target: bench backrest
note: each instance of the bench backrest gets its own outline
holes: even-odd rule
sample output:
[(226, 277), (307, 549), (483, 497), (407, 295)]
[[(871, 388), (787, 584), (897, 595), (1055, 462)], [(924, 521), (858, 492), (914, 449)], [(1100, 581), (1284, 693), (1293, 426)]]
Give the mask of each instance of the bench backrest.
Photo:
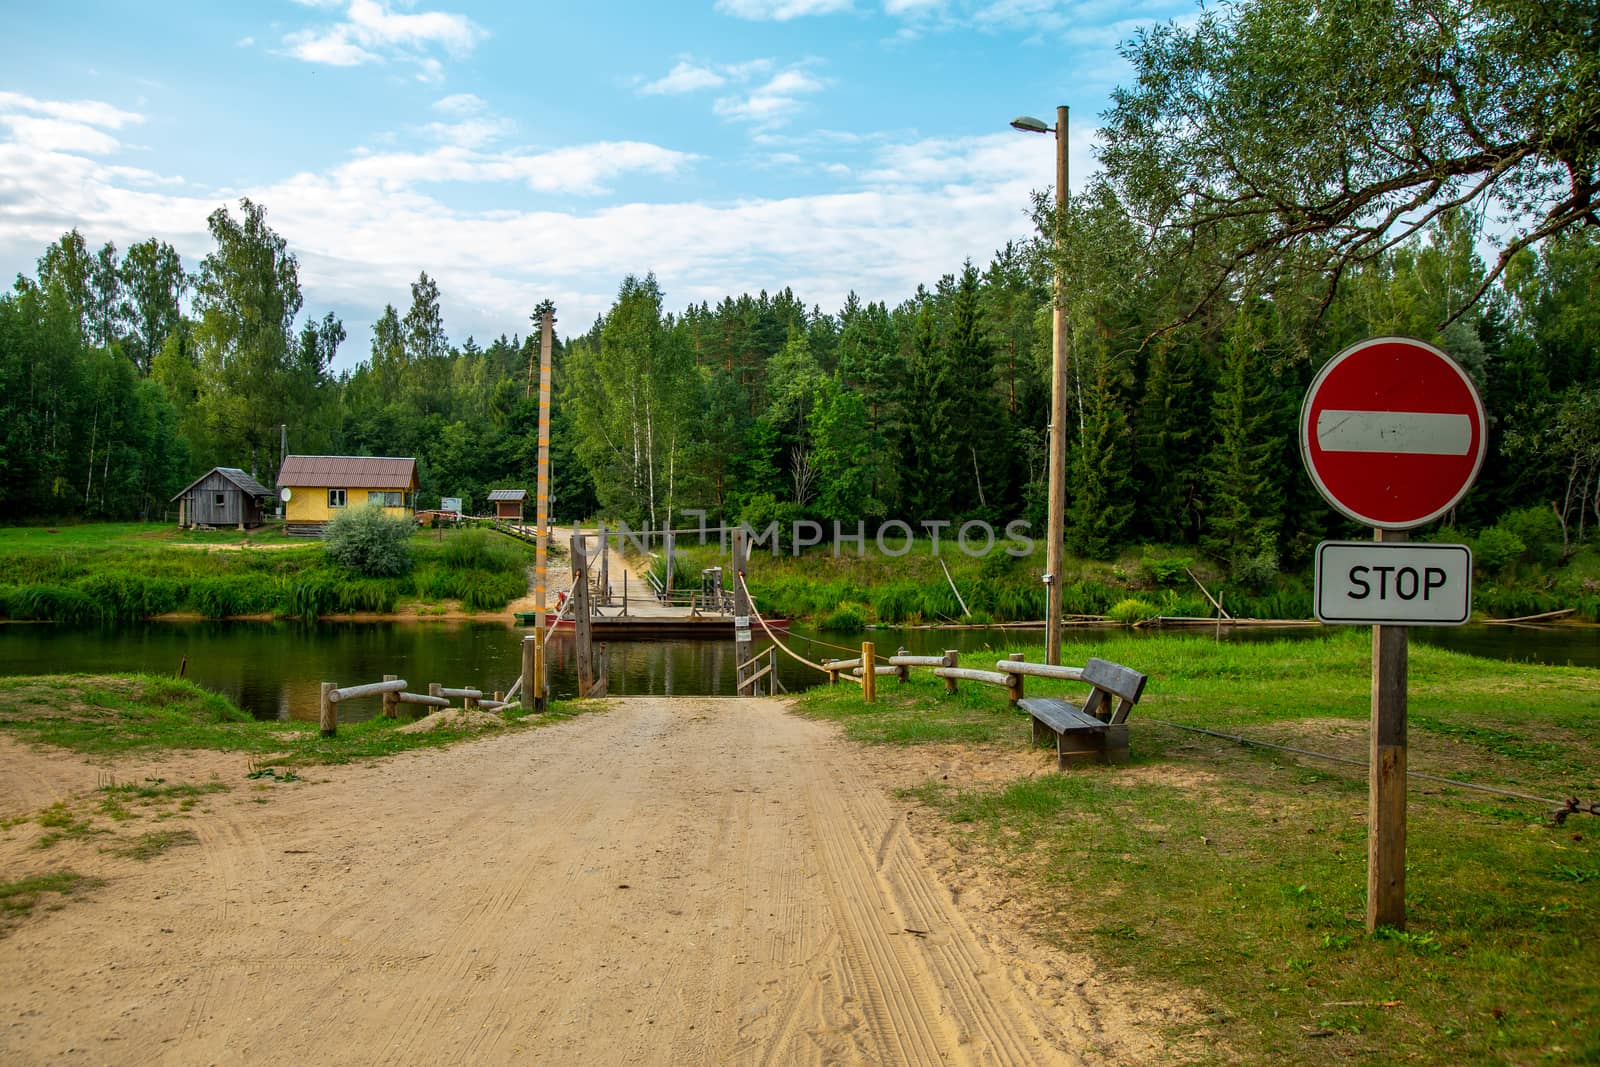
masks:
[[(1082, 680), (1096, 687), (1084, 705), (1084, 711), (1115, 725), (1125, 721), (1134, 705), (1140, 698), (1148, 678), (1143, 674), (1121, 665), (1091, 656), (1086, 662), (1082, 672)], [(1103, 706), (1108, 703), (1108, 695), (1117, 697), (1116, 705), (1108, 716)]]

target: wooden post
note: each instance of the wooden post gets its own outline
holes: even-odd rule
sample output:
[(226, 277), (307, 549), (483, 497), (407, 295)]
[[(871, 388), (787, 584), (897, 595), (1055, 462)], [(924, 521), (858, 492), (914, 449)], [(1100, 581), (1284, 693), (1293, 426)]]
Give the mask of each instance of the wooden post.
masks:
[[(1369, 756), (1368, 873), (1367, 929), (1371, 932), (1382, 926), (1405, 929), (1405, 883), (1408, 645), (1408, 627), (1375, 624), (1372, 637), (1372, 687)], [(1382, 542), (1408, 541), (1406, 531), (1375, 530), (1375, 540)]]
[[(384, 692), (382, 696), (383, 716), (392, 719), (397, 718), (398, 704), (398, 694), (393, 692)], [(396, 680), (399, 676), (392, 674), (385, 674), (382, 679), (387, 682)]]
[[(946, 650), (944, 656), (947, 667), (953, 668), (959, 666), (959, 651), (954, 649)], [(944, 681), (947, 694), (955, 694), (957, 691), (957, 680), (953, 678), (945, 678)]]
[(874, 703), (876, 690), (876, 667), (874, 659), (874, 643), (869, 641), (862, 644), (861, 649), (862, 673), (863, 694), (866, 703)]
[(322, 738), (331, 738), (336, 736), (337, 725), (336, 706), (331, 698), (331, 694), (337, 687), (336, 683), (330, 682), (322, 682), (320, 690), (320, 729)]
[(665, 559), (665, 570), (664, 591), (666, 598), (670, 600), (673, 592), (674, 578), (674, 561), (673, 557), (674, 543), (674, 533), (670, 528), (670, 520), (664, 541)]
[[(902, 684), (909, 680), (910, 668), (905, 665), (897, 665), (897, 681)], [(902, 646), (898, 649), (897, 656), (903, 657), (908, 655), (908, 650)]]
[(521, 649), (522, 675), (521, 701), (526, 706), (538, 710), (535, 701), (537, 691), (535, 687), (536, 655), (535, 636), (530, 634), (524, 636)]
[(609, 581), (609, 556), (606, 531), (603, 522), (599, 528), (599, 580), (597, 585), (595, 602), (599, 606), (607, 607), (611, 605), (611, 589)]
[[(1068, 441), (1069, 344), (1070, 340), (1064, 264), (1058, 259), (1053, 274), (1053, 315), (1050, 431), (1049, 435), (1046, 568), (1049, 582), (1046, 588), (1046, 626), (1045, 641), (1046, 663), (1054, 665), (1061, 664), (1064, 550)], [(1058, 220), (1066, 219), (1069, 203), (1068, 164), (1069, 109), (1058, 106), (1055, 129), (1057, 168), (1055, 196)], [(1065, 245), (1065, 232), (1057, 230), (1059, 243)]]
[(442, 698), (442, 683), (429, 683), (428, 690), (428, 694), (433, 697)]
[[(1009, 674), (1008, 688), (1009, 702), (1015, 708), (1024, 696), (1024, 675), (1017, 673)], [(1019, 662), (1024, 659), (1023, 654), (1014, 652), (1007, 657), (1012, 661)]]
[[(585, 538), (580, 530), (575, 530), (572, 538), (573, 600), (572, 610), (575, 622), (575, 653), (578, 677), (578, 698), (586, 698), (593, 684), (591, 612), (588, 564), (584, 546)], [(602, 529), (602, 560), (604, 555), (603, 527)]]
[(537, 714), (545, 711), (549, 692), (548, 673), (549, 668), (546, 648), (547, 630), (542, 628), (533, 637), (533, 675), (538, 681), (538, 686), (530, 705)]
[(622, 608), (621, 614), (624, 618), (628, 616), (629, 596), (629, 572), (625, 569), (624, 574)]
[(608, 695), (609, 677), (609, 668), (608, 645), (601, 641), (598, 652), (598, 676), (590, 693), (591, 697), (603, 697)]
[(478, 698), (467, 696), (463, 698), (463, 708), (468, 710), (475, 709), (479, 706)]

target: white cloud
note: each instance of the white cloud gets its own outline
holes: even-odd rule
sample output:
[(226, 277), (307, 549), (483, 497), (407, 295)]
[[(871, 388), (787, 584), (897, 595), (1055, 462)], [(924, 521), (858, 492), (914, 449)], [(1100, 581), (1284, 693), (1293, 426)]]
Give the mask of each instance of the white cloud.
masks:
[(786, 21), (798, 17), (846, 12), (852, 10), (852, 0), (717, 0), (716, 10), (722, 13), (753, 21)]
[(763, 85), (744, 95), (722, 97), (715, 102), (713, 111), (720, 116), (739, 121), (747, 121), (762, 125), (771, 125), (782, 121), (799, 109), (802, 96), (819, 92), (827, 86), (825, 82), (797, 68), (791, 68), (776, 75)]
[[(467, 55), (488, 33), (464, 15), (441, 12), (402, 13), (394, 11), (386, 0), (349, 0), (344, 21), (291, 33), (283, 39), (288, 54), (305, 61), (335, 66), (352, 66), (392, 60), (416, 63), (421, 81), (438, 81), (442, 76), (442, 63), (428, 52), (437, 47), (456, 59)], [(335, 4), (311, 3), (304, 6), (331, 7)]]
[(489, 110), (487, 103), (474, 94), (467, 93), (449, 95), (438, 100), (431, 106), (434, 110), (456, 117), (464, 117), (481, 115)]
[(661, 78), (641, 86), (639, 92), (648, 95), (682, 94), (710, 88), (718, 88), (726, 84), (727, 77), (707, 67), (684, 60), (677, 63), (669, 73)]
[(128, 125), (145, 122), (143, 115), (124, 110), (100, 101), (52, 101), (40, 100), (14, 92), (0, 91), (0, 114), (26, 112), (71, 122), (118, 129)]
[[(326, 170), (244, 188), (199, 190), (173, 176), (106, 163), (87, 151), (20, 139), (0, 126), (0, 275), (28, 271), (45, 246), (76, 225), (93, 246), (110, 239), (121, 247), (153, 235), (175, 244), (191, 268), (213, 247), (204, 223), (209, 212), (246, 194), (269, 208), (269, 221), (299, 258), (308, 314), (336, 310), (350, 333), (339, 366), (366, 358), (369, 326), (386, 303), (402, 303), (419, 269), (439, 279), (451, 338), (526, 331), (528, 311), (537, 299), (554, 298), (567, 334), (579, 332), (608, 308), (624, 275), (655, 271), (672, 306), (788, 285), (808, 303), (836, 309), (852, 289), (866, 299), (897, 301), (971, 257), (981, 263), (1009, 239), (1029, 235), (1028, 193), (1053, 179), (1052, 139), (1006, 132), (991, 137), (874, 144), (868, 173), (837, 193), (710, 202), (660, 195), (651, 200), (558, 209), (553, 198), (591, 192), (631, 175), (673, 177), (689, 170), (696, 158), (659, 145), (622, 141), (491, 153), (452, 143), (417, 152), (390, 150), (368, 153)], [(461, 206), (451, 185), (499, 183), (492, 209)], [(435, 106), (439, 115), (469, 121), (490, 112), (478, 100), (446, 97)]]
[(243, 48), (250, 48), (255, 45), (256, 39), (252, 36), (247, 35), (238, 39), (235, 43), (236, 47)]

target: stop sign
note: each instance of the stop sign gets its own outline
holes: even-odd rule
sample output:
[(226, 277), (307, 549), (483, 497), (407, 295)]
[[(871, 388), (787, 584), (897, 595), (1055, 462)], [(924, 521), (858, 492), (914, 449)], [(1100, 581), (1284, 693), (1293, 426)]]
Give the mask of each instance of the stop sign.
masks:
[(1390, 529), (1408, 529), (1438, 518), (1456, 504), (1475, 480), (1485, 455), (1486, 423), (1482, 404), (1469, 377), (1451, 358), (1432, 346), (1413, 339), (1386, 337), (1361, 342), (1342, 351), (1323, 367), (1309, 387), (1300, 418), (1300, 445), (1305, 465), (1319, 491), (1338, 511), (1363, 524)]

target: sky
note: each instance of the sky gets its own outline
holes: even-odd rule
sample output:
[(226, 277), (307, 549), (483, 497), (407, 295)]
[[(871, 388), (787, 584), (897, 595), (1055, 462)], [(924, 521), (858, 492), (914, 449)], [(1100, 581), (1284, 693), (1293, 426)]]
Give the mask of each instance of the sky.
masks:
[(445, 327), (453, 342), (527, 332), (532, 307), (553, 299), (562, 335), (581, 333), (609, 308), (626, 275), (656, 274), (668, 309), (788, 286), (801, 300), (835, 313), (850, 293), (895, 304), (972, 260), (982, 268), (1005, 243), (1031, 236), (1030, 193), (1054, 184), (1054, 138), (1009, 129), (1019, 113), (1053, 122), (1057, 105), (1069, 106), (1070, 185), (1077, 190), (1094, 171), (1093, 134), (1113, 88), (1130, 77), (1117, 46), (1145, 25), (1196, 17), (1195, 0), (696, 0), (482, 3), (459, 0), (171, 0), (87, 2), (13, 6), (0, 47), (0, 276), (33, 275), (45, 246), (76, 226), (93, 249), (158, 237), (176, 247), (191, 271), (213, 247), (206, 217), (249, 196), (298, 258), (305, 317), (337, 313), (349, 334), (335, 365), (346, 370), (370, 354), (370, 326), (388, 303), (405, 313), (419, 271), (438, 282)]

